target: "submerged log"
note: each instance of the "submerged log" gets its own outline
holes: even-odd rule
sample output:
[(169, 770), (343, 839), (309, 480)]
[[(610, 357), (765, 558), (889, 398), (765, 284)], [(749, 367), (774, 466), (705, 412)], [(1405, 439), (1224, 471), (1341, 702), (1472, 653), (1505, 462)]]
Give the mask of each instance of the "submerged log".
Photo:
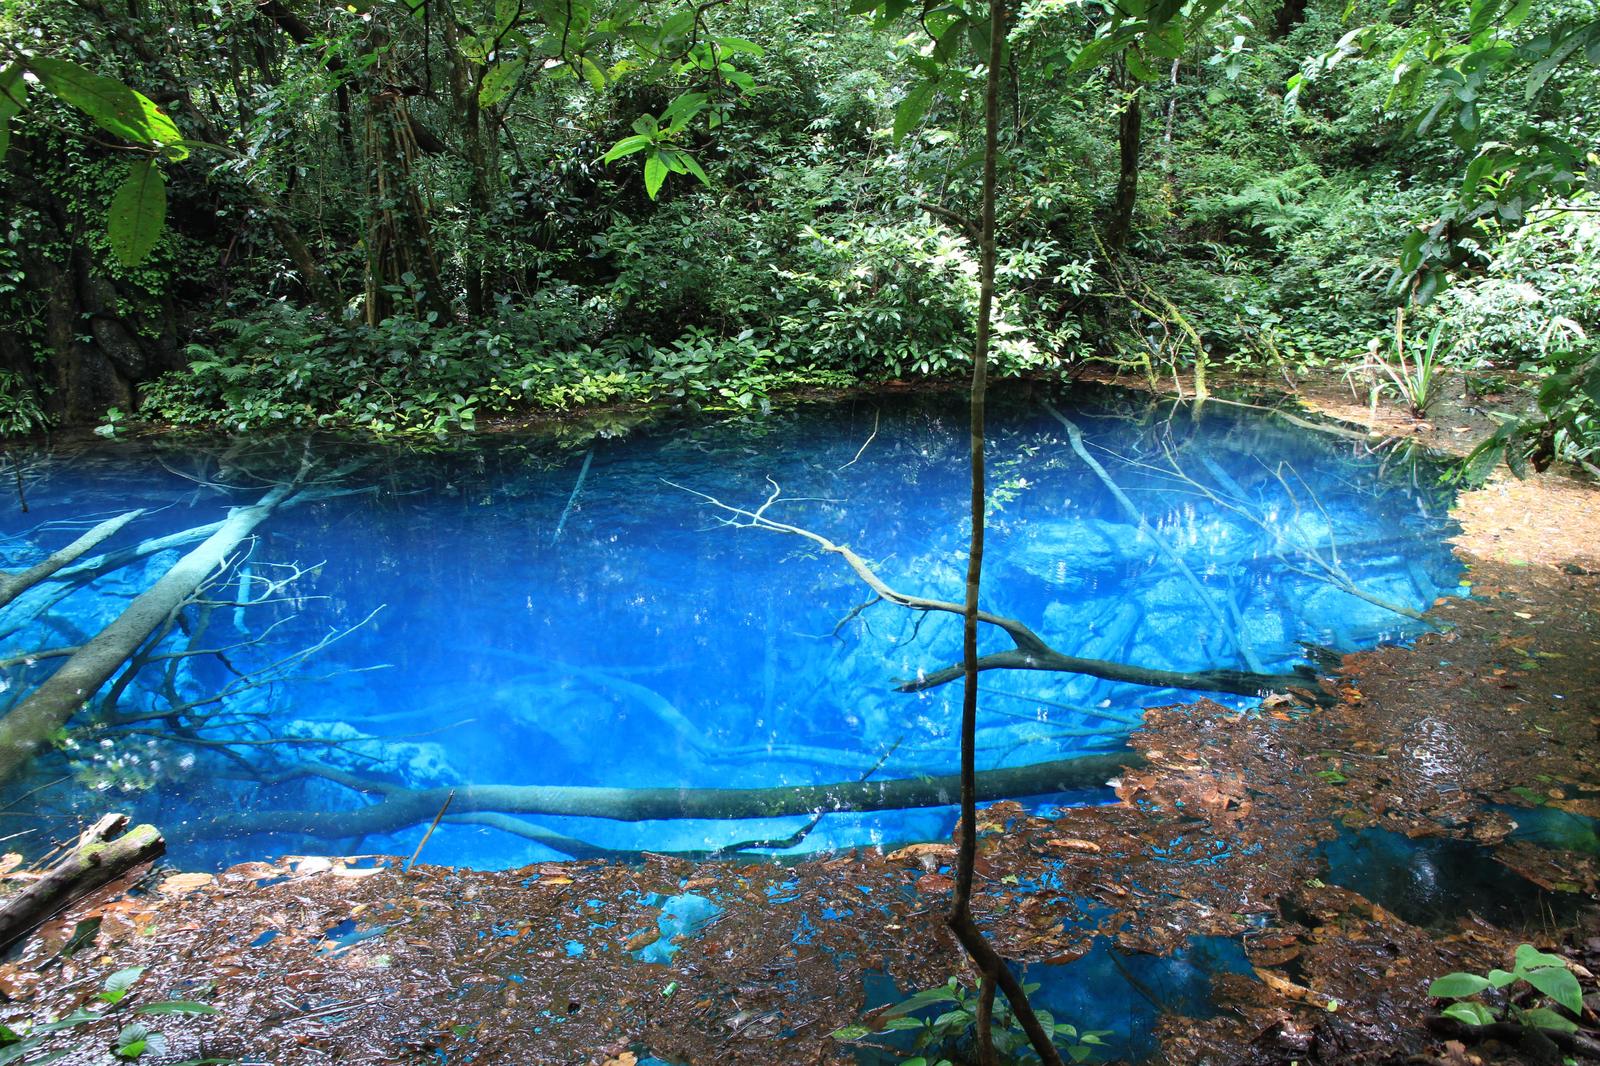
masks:
[(161, 625), (185, 604), (244, 539), (281, 504), (296, 492), (296, 483), (277, 486), (252, 505), (234, 508), (213, 534), (173, 565), (155, 584), (135, 598), (120, 615), (74, 653), (65, 663), (0, 721), (0, 783), (12, 777), (57, 730), (61, 728)]
[[(479, 814), (571, 816), (631, 822), (664, 819), (733, 820), (955, 805), (959, 797), (959, 776), (953, 774), (934, 777), (850, 781), (819, 785), (729, 789), (711, 788), (638, 788), (532, 785), (472, 785), (455, 787), (448, 821)], [(452, 790), (445, 788), (412, 790), (393, 783), (373, 781), (311, 764), (279, 780), (317, 776), (359, 791), (383, 794), (380, 802), (348, 811), (258, 811), (226, 813), (188, 825), (181, 831), (192, 837), (226, 837), (257, 833), (294, 833), (332, 839), (386, 833), (429, 822)], [(978, 773), (978, 800), (985, 801), (1098, 787), (1125, 768), (1143, 765), (1142, 755), (1116, 751)]]
[(100, 523), (66, 546), (58, 550), (39, 563), (21, 572), (0, 574), (0, 608), (8, 604), (21, 594), (74, 562), (144, 513), (142, 509), (136, 509)]
[(145, 823), (114, 839), (128, 824), (127, 815), (111, 814), (103, 817), (82, 835), (74, 848), (37, 880), (0, 906), (0, 947), (8, 946), (84, 895), (112, 881), (142, 864), (153, 861), (165, 852), (165, 842), (158, 829)]

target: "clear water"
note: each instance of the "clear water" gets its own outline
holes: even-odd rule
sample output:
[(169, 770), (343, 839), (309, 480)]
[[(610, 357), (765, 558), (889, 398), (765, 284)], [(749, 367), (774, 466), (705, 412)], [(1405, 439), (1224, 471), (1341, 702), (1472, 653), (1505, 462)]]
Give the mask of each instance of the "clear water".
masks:
[[(318, 455), (355, 493), (282, 510), (266, 522), (218, 600), (259, 599), (271, 576), (316, 566), (267, 605), (213, 608), (200, 647), (257, 643), (179, 665), (167, 684), (157, 668), (140, 675), (118, 702), (124, 716), (211, 696), (245, 674), (333, 635), (344, 634), (270, 685), (243, 689), (192, 712), (214, 714), (193, 745), (156, 720), (79, 735), (77, 749), (44, 758), (14, 795), (71, 774), (14, 806), (16, 828), (117, 805), (164, 826), (180, 864), (202, 866), (285, 852), (411, 852), (426, 825), (367, 839), (304, 837), (289, 818), (279, 833), (219, 840), (207, 828), (219, 810), (347, 810), (371, 800), (323, 779), (266, 783), (303, 760), (414, 788), (488, 783), (753, 788), (953, 772), (960, 685), (904, 695), (891, 684), (959, 658), (960, 619), (879, 605), (851, 616), (868, 595), (842, 561), (793, 536), (735, 526), (684, 486), (748, 508), (783, 490), (768, 514), (851, 545), (902, 592), (959, 600), (967, 539), (964, 397), (954, 394), (858, 399), (727, 421), (673, 421), (611, 437), (569, 427), (560, 434), (483, 436), (425, 453), (321, 443)], [(984, 606), (1025, 620), (1062, 652), (1176, 670), (1245, 666), (1240, 641), (1271, 671), (1304, 661), (1303, 641), (1349, 650), (1413, 636), (1418, 624), (1329, 584), (1308, 547), (1369, 593), (1417, 609), (1457, 587), (1459, 570), (1443, 540), (1451, 529), (1428, 471), (1386, 471), (1357, 444), (1234, 406), (1157, 404), (1114, 391), (1052, 392), (1003, 388), (990, 409), (992, 508)], [(139, 505), (155, 511), (121, 533), (116, 545), (217, 520), (229, 505), (258, 498), (263, 476), (298, 464), (304, 441), (235, 441), (206, 449), (112, 443), (25, 462), (29, 511), (4, 510), (4, 566), (23, 566), (97, 518)], [(1142, 708), (1193, 697), (1077, 676), (999, 671), (984, 675), (979, 767), (1014, 766), (1122, 747)], [(607, 849), (701, 849), (789, 835), (809, 819), (633, 823), (530, 816), (530, 820)], [(172, 551), (74, 593), (4, 639), (4, 655), (81, 641), (178, 556)], [(943, 808), (826, 816), (797, 850), (942, 838), (954, 814)], [(428, 860), (499, 868), (556, 856), (546, 847), (490, 827), (444, 823), (427, 845)], [(1193, 573), (1211, 606), (1074, 452), (1043, 399), (1070, 413), (1108, 474)], [(10, 699), (54, 666), (8, 667)], [(48, 586), (0, 613), (0, 631), (13, 629)], [(1095, 802), (1095, 792), (1043, 801)]]

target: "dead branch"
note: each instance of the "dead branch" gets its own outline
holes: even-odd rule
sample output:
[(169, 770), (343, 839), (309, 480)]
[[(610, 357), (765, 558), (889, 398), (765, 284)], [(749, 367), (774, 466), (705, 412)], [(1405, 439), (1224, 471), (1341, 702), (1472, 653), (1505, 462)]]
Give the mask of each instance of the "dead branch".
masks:
[(123, 875), (140, 864), (152, 861), (165, 852), (165, 840), (153, 826), (141, 825), (114, 839), (128, 824), (127, 815), (111, 814), (103, 817), (81, 836), (75, 847), (38, 879), (0, 906), (0, 946), (9, 945), (85, 894)]
[(154, 631), (163, 626), (250, 532), (296, 492), (300, 477), (274, 488), (253, 505), (234, 508), (213, 534), (173, 565), (155, 584), (135, 598), (121, 614), (84, 645), (0, 721), (0, 782), (9, 778), (21, 768), (57, 729), (61, 728), (130, 656), (134, 655)]
[[(587, 817), (630, 822), (663, 819), (729, 820), (946, 806), (957, 803), (960, 782), (957, 774), (933, 777), (845, 781), (832, 784), (759, 788), (636, 788), (536, 785), (457, 785), (447, 822), (468, 815), (500, 814)], [(443, 804), (450, 788), (415, 789), (313, 764), (301, 764), (276, 777), (261, 778), (263, 784), (280, 784), (307, 777), (325, 780), (381, 799), (355, 810), (251, 811), (223, 812), (183, 827), (180, 832), (196, 837), (229, 837), (253, 833), (294, 833), (333, 839), (387, 833), (428, 822)], [(1070, 791), (1101, 786), (1125, 767), (1143, 765), (1138, 753), (1115, 751), (978, 773), (979, 800)]]
[[(977, 620), (1003, 630), (1016, 645), (1013, 650), (979, 656), (978, 670), (1007, 669), (1074, 673), (1150, 687), (1261, 696), (1274, 691), (1307, 690), (1319, 703), (1328, 697), (1317, 688), (1315, 674), (1303, 666), (1290, 675), (1230, 670), (1179, 672), (1061, 654), (1022, 621), (980, 610)], [(781, 488), (769, 479), (774, 488), (764, 503), (754, 511), (731, 505), (704, 493), (670, 481), (664, 482), (736, 517), (723, 521), (737, 528), (756, 528), (798, 536), (843, 559), (852, 570), (880, 599), (918, 612), (939, 612), (960, 616), (965, 613), (962, 605), (905, 594), (887, 585), (856, 552), (813, 531), (767, 517), (766, 512), (781, 499)], [(957, 663), (903, 682), (896, 687), (903, 692), (919, 692), (956, 680), (963, 675), (963, 666)]]
[(114, 535), (130, 522), (144, 514), (143, 509), (136, 509), (100, 523), (66, 546), (52, 553), (45, 559), (24, 571), (0, 575), (0, 608), (8, 604), (24, 591), (45, 580)]

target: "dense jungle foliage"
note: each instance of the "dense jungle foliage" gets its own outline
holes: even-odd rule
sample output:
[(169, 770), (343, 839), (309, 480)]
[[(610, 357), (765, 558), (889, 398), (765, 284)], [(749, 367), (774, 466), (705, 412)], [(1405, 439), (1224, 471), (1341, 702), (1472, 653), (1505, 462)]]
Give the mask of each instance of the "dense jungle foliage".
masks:
[[(976, 212), (982, 67), (951, 63), (964, 10), (957, 3), (834, 4), (647, 0), (6, 0), (1, 25), (0, 121), (8, 122), (0, 254), (0, 429), (23, 433), (54, 424), (148, 419), (182, 425), (360, 427), (379, 432), (442, 432), (486, 416), (642, 399), (746, 409), (787, 388), (961, 373), (969, 365), (977, 292)], [(1391, 391), (1422, 416), (1444, 387), (1528, 390), (1527, 418), (1508, 423), (1483, 459), (1588, 461), (1600, 444), (1596, 342), (1600, 321), (1600, 18), (1593, 0), (1229, 0), (1191, 6), (1175, 32), (1130, 30), (1125, 10), (1099, 0), (1029, 0), (1014, 11), (1005, 73), (995, 364), (1000, 374), (1063, 373), (1098, 360), (1204, 388), (1206, 366), (1247, 367), (1289, 377), (1315, 367)], [(134, 119), (107, 118), (112, 85), (130, 86)]]

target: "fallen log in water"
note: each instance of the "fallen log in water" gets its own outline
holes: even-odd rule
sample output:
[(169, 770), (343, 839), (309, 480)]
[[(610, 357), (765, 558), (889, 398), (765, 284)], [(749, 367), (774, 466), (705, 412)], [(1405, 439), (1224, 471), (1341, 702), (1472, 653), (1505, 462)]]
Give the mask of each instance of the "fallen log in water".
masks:
[(74, 848), (43, 875), (0, 906), (0, 947), (8, 946), (87, 893), (112, 881), (140, 865), (154, 860), (165, 852), (165, 842), (159, 831), (149, 824), (141, 825), (114, 839), (128, 824), (127, 815), (111, 814), (103, 817), (82, 835)]
[(297, 482), (277, 486), (252, 505), (234, 508), (213, 534), (173, 565), (157, 582), (134, 599), (120, 615), (69, 657), (65, 663), (0, 721), (0, 783), (14, 775), (57, 730), (61, 728), (153, 633), (184, 605), (254, 528), (295, 492)]
[[(758, 788), (636, 788), (534, 785), (457, 785), (448, 820), (478, 814), (570, 816), (632, 822), (663, 819), (730, 820), (946, 806), (958, 802), (960, 778), (953, 774), (934, 777), (850, 781), (831, 784)], [(228, 837), (254, 833), (291, 833), (333, 839), (388, 833), (430, 821), (452, 791), (448, 787), (414, 790), (392, 783), (373, 781), (328, 768), (308, 764), (280, 778), (319, 777), (359, 791), (382, 794), (382, 800), (365, 807), (344, 811), (256, 811), (224, 813), (186, 825), (177, 831), (193, 838)], [(1137, 753), (1116, 751), (978, 773), (978, 801), (1062, 792), (1101, 786), (1125, 767), (1139, 767), (1145, 760)]]
[(0, 575), (0, 608), (8, 604), (23, 592), (68, 566), (144, 513), (142, 509), (136, 509), (100, 523), (66, 546), (50, 554), (47, 558), (23, 571)]

